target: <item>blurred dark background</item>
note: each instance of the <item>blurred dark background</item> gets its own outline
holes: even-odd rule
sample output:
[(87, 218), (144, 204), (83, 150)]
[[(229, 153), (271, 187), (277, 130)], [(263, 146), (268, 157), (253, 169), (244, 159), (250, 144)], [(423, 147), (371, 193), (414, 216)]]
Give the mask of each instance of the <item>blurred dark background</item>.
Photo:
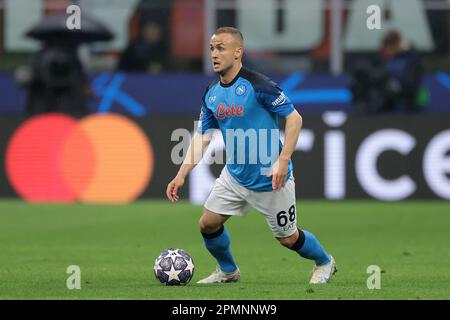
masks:
[[(447, 167), (450, 136), (450, 0), (128, 0), (0, 0), (0, 121), (2, 125), (1, 147), (0, 196), (21, 195), (5, 166), (14, 136), (27, 124), (26, 120), (40, 114), (59, 112), (87, 122), (97, 114), (120, 114), (143, 130), (154, 151), (149, 159), (155, 173), (146, 183), (139, 194), (145, 197), (163, 198), (167, 180), (176, 173), (177, 165), (170, 157), (175, 144), (171, 134), (178, 129), (192, 131), (200, 110), (201, 98), (206, 87), (216, 76), (211, 71), (208, 42), (215, 29), (221, 26), (235, 26), (241, 30), (245, 39), (244, 64), (269, 76), (278, 83), (304, 117), (305, 123), (293, 160), (304, 181), (314, 182), (307, 185), (299, 182), (299, 194), (308, 198), (342, 199), (347, 198), (375, 198), (381, 200), (399, 200), (411, 197), (450, 199), (450, 173)], [(220, 169), (218, 164), (209, 169), (200, 169), (191, 175), (192, 182), (186, 191), (193, 203), (202, 203)], [(69, 30), (64, 22), (75, 13), (65, 11), (71, 4), (80, 7), (81, 30)], [(26, 168), (33, 166), (34, 157), (28, 158), (24, 152), (41, 152), (37, 144), (26, 142), (17, 153)], [(373, 12), (366, 13), (371, 4), (379, 7), (380, 29), (370, 29)], [(73, 154), (92, 154), (88, 145), (76, 145)], [(118, 168), (133, 167), (130, 163), (107, 158), (104, 163), (116, 163)], [(52, 170), (59, 158), (54, 153), (47, 155), (52, 162), (42, 162)], [(45, 129), (46, 135), (34, 137), (48, 143), (55, 133)], [(75, 162), (72, 175), (77, 183), (80, 166)], [(93, 137), (103, 137), (103, 129), (94, 129)], [(25, 176), (26, 184), (37, 182)], [(50, 183), (49, 190), (56, 188)]]

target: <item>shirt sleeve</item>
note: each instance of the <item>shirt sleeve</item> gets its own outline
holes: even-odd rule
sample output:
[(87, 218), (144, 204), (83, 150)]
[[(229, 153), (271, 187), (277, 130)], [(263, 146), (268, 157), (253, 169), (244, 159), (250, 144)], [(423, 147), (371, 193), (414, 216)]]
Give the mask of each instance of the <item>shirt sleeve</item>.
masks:
[(220, 128), (219, 127), (217, 121), (212, 111), (206, 107), (206, 106), (203, 100), (202, 99), (202, 104), (197, 131), (198, 132), (202, 134), (204, 134), (207, 130)]
[(295, 109), (294, 106), (290, 100), (284, 93), (281, 88), (272, 82), (263, 85), (259, 85), (255, 88), (257, 100), (261, 104), (270, 111), (279, 115), (280, 116), (285, 117), (292, 113)]

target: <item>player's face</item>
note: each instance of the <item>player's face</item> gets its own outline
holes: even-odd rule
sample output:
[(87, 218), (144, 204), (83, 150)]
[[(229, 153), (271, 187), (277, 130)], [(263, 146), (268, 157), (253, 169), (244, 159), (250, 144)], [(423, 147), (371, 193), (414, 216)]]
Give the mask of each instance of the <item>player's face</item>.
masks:
[(231, 35), (226, 33), (221, 33), (223, 34), (213, 35), (211, 39), (210, 44), (211, 58), (213, 67), (213, 71), (222, 75), (232, 68), (235, 63), (240, 63), (240, 59), (242, 55), (242, 47), (238, 41)]

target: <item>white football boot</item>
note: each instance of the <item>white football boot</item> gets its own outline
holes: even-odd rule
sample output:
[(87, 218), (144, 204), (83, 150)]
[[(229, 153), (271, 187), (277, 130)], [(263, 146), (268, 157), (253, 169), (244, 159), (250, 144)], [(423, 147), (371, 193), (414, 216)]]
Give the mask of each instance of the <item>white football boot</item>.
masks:
[(309, 283), (312, 284), (323, 284), (329, 282), (331, 278), (337, 271), (336, 263), (333, 257), (331, 255), (331, 259), (330, 262), (324, 265), (320, 266), (314, 266), (312, 273), (312, 276)]
[(238, 282), (240, 279), (240, 272), (239, 267), (236, 271), (229, 273), (228, 273), (221, 271), (219, 267), (217, 266), (215, 271), (209, 276), (197, 282), (199, 284), (223, 283), (228, 282)]

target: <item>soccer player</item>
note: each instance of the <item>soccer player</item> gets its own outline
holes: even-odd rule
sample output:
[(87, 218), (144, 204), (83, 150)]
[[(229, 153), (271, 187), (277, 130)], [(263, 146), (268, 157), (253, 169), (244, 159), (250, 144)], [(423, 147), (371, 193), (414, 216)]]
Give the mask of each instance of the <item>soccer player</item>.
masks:
[[(240, 280), (240, 271), (230, 251), (230, 235), (224, 225), (231, 216), (245, 216), (252, 207), (263, 214), (276, 239), (284, 246), (296, 252), (302, 257), (315, 262), (310, 284), (320, 284), (328, 282), (336, 270), (335, 260), (328, 254), (314, 235), (308, 231), (297, 228), (297, 218), (295, 188), (292, 163), (290, 159), (296, 145), (302, 124), (302, 118), (288, 98), (276, 84), (266, 77), (242, 66), (242, 58), (244, 51), (243, 36), (237, 28), (223, 27), (216, 30), (210, 41), (210, 48), (213, 71), (219, 75), (219, 80), (209, 85), (203, 97), (199, 126), (188, 149), (187, 154), (176, 176), (168, 185), (166, 193), (169, 200), (175, 202), (179, 200), (178, 191), (183, 185), (188, 174), (201, 159), (212, 137), (211, 133), (212, 129), (220, 129), (225, 141), (227, 162), (204, 205), (204, 210), (199, 222), (201, 232), (206, 248), (217, 261), (218, 266), (212, 274), (198, 283), (210, 283), (235, 282)], [(273, 130), (278, 131), (278, 116), (286, 118), (284, 146), (277, 136), (275, 148), (271, 142)], [(251, 137), (253, 129), (256, 142), (249, 145), (243, 144), (244, 138), (237, 143), (238, 132), (245, 132)], [(265, 161), (258, 150), (265, 148), (275, 157), (275, 161)], [(267, 134), (259, 134), (264, 130)]]

